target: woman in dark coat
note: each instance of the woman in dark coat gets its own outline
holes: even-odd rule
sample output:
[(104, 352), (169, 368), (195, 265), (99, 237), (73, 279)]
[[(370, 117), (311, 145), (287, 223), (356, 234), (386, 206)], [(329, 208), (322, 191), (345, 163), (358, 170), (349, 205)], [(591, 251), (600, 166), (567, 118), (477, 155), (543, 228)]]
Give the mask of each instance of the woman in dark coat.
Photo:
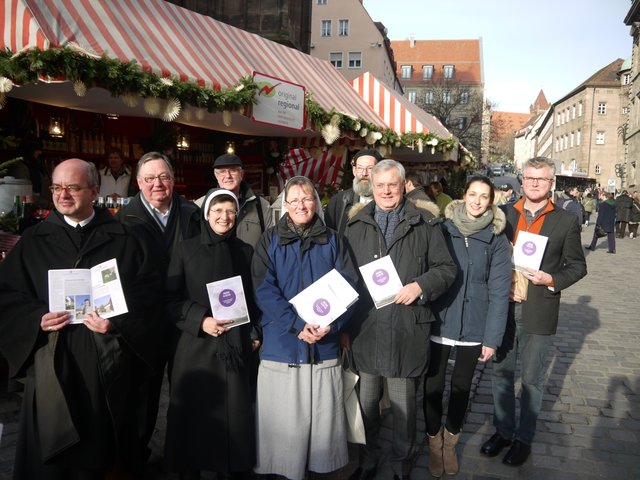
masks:
[(608, 253), (616, 253), (615, 231), (616, 211), (616, 206), (612, 193), (606, 192), (602, 194), (602, 200), (599, 206), (597, 219), (591, 244), (586, 248), (589, 250), (595, 250), (598, 239), (597, 233), (599, 225), (607, 233)]
[[(429, 469), (432, 476), (440, 477), (444, 473), (451, 475), (458, 473), (458, 466), (455, 445), (459, 437), (467, 408), (471, 383), (477, 362), (486, 362), (493, 357), (497, 348), (501, 344), (507, 320), (508, 303), (512, 274), (510, 244), (504, 232), (506, 221), (505, 214), (494, 205), (494, 188), (488, 177), (476, 176), (470, 179), (465, 188), (463, 200), (456, 200), (447, 205), (442, 229), (450, 253), (459, 269), (452, 287), (431, 305), (437, 321), (432, 326), (429, 370), (425, 378), (423, 402), (429, 446)], [(442, 404), (448, 360), (453, 348), (457, 355), (451, 382), (451, 390), (444, 429), (442, 425)]]
[(170, 263), (167, 279), (168, 308), (171, 319), (180, 331), (171, 370), (170, 402), (167, 417), (167, 430), (165, 446), (165, 457), (170, 470), (181, 472), (181, 478), (199, 478), (200, 471), (211, 471), (224, 474), (249, 471), (255, 463), (255, 438), (250, 385), (249, 355), (258, 343), (252, 341), (252, 323), (229, 328), (230, 319), (213, 318), (206, 284), (240, 275), (251, 319), (255, 319), (250, 269), (253, 248), (235, 237), (235, 223), (238, 210), (237, 198), (229, 190), (219, 189), (210, 192), (205, 199), (203, 211), (206, 220), (200, 236), (182, 242)]

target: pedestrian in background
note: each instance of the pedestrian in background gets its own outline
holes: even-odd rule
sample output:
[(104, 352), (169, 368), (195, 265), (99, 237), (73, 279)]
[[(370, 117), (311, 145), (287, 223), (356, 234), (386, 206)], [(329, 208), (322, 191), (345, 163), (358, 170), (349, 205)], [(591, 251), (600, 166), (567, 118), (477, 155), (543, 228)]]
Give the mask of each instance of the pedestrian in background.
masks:
[(440, 211), (440, 216), (443, 216), (446, 206), (453, 200), (448, 194), (444, 193), (442, 184), (437, 181), (432, 181), (429, 185), (431, 196), (434, 200), (438, 207)]
[(632, 194), (633, 203), (630, 215), (629, 226), (630, 238), (635, 239), (637, 238), (638, 226), (640, 223), (640, 192), (636, 191)]
[[(511, 286), (511, 247), (504, 233), (506, 222), (505, 214), (493, 204), (494, 187), (491, 181), (485, 176), (473, 176), (464, 188), (463, 200), (453, 200), (445, 210), (445, 219), (441, 225), (448, 248), (458, 268), (456, 279), (447, 292), (431, 304), (436, 320), (433, 325), (430, 341), (431, 354), (429, 368), (425, 378), (423, 406), (429, 449), (429, 470), (432, 476), (439, 477), (444, 473), (454, 476), (459, 470), (455, 448), (459, 439), (469, 399), (471, 384), (477, 361), (486, 362), (493, 357), (502, 340), (507, 319), (509, 293)], [(451, 388), (444, 429), (441, 422), (443, 410), (442, 403), (449, 355), (455, 348), (455, 363), (451, 381)]]
[(624, 239), (625, 235), (625, 231), (630, 217), (633, 201), (628, 194), (627, 190), (623, 190), (619, 196), (615, 199), (616, 231), (616, 236), (621, 239)]
[(607, 235), (608, 253), (616, 253), (615, 225), (616, 215), (616, 208), (612, 193), (607, 192), (603, 192), (602, 197), (602, 201), (599, 206), (595, 229), (591, 242), (587, 249), (593, 251), (595, 250), (599, 238), (598, 234), (599, 226)]
[[(521, 466), (529, 457), (542, 402), (547, 353), (553, 336), (557, 329), (561, 291), (575, 283), (587, 274), (586, 263), (580, 239), (580, 226), (576, 215), (566, 211), (549, 201), (549, 194), (554, 183), (555, 165), (551, 159), (539, 157), (526, 161), (523, 170), (523, 189), (524, 197), (514, 204), (505, 207), (507, 222), (506, 235), (512, 243), (516, 243), (519, 232), (526, 231), (544, 236), (548, 239), (539, 270), (524, 270), (523, 275), (528, 281), (527, 297), (523, 298), (512, 290), (510, 297), (509, 313), (504, 337), (493, 364), (492, 386), (494, 401), (494, 424), (496, 431), (492, 437), (481, 446), (481, 453), (490, 457), (496, 456), (507, 446), (512, 445), (502, 462), (511, 466)], [(520, 413), (518, 423), (516, 417), (515, 377), (518, 358), (521, 365)]]
[(591, 193), (592, 192), (588, 192), (583, 196), (582, 203), (585, 214), (584, 225), (588, 227), (591, 217), (592, 213), (596, 211), (596, 200)]

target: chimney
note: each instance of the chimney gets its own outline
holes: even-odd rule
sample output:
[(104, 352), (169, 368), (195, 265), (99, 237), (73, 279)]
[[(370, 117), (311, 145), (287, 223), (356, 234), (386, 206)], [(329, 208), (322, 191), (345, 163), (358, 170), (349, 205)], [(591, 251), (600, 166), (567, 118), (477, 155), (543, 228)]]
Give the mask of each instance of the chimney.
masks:
[(412, 33), (411, 32), (409, 39), (410, 48), (414, 48), (415, 46), (415, 35)]

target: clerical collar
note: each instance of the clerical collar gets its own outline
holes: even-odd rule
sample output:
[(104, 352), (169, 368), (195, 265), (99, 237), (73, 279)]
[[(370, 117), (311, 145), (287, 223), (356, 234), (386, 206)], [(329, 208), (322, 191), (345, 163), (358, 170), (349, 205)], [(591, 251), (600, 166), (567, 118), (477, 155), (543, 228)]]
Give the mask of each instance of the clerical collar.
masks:
[(85, 227), (95, 216), (95, 210), (92, 210), (91, 214), (88, 218), (78, 222), (69, 218), (69, 217), (63, 215), (63, 217), (66, 223), (72, 227), (75, 228), (79, 225), (81, 227)]

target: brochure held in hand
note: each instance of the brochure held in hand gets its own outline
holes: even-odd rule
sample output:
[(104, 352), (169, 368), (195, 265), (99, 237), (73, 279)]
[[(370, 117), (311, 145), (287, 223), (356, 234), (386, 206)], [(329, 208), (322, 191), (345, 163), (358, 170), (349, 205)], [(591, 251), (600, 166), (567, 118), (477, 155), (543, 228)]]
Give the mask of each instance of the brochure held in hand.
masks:
[(112, 258), (89, 269), (54, 269), (48, 271), (49, 310), (53, 312), (66, 310), (72, 314), (71, 323), (83, 323), (87, 313), (94, 311), (102, 318), (109, 318), (129, 312), (123, 291), (116, 259)]
[(297, 314), (308, 324), (326, 327), (346, 312), (348, 308), (358, 300), (358, 293), (336, 269), (332, 270), (289, 300), (296, 310)]
[(395, 295), (404, 287), (390, 256), (387, 255), (360, 267), (360, 271), (376, 308), (379, 309), (394, 302)]
[(213, 318), (217, 320), (231, 320), (234, 322), (225, 325), (226, 329), (249, 323), (250, 319), (241, 277), (240, 275), (206, 284), (208, 294)]

